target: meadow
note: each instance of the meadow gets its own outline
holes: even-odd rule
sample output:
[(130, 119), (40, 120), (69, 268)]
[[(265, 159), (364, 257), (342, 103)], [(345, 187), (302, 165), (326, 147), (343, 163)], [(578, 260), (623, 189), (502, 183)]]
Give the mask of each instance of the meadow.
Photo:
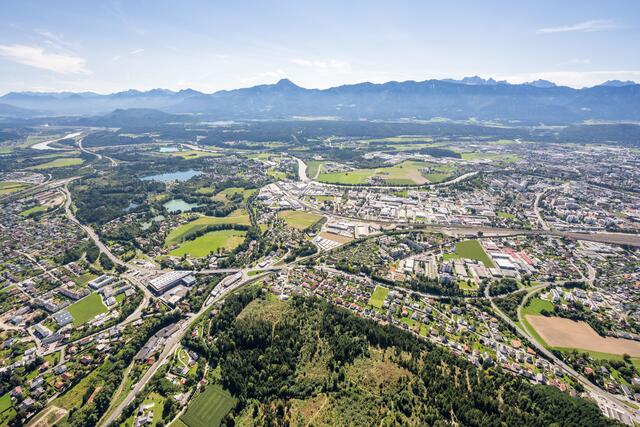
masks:
[(204, 257), (210, 254), (211, 252), (216, 253), (221, 249), (225, 251), (231, 251), (241, 244), (245, 240), (246, 231), (238, 230), (220, 230), (207, 233), (192, 240), (185, 241), (177, 248), (171, 251), (170, 255), (179, 257), (186, 254), (192, 257)]
[(376, 308), (381, 308), (389, 292), (389, 289), (381, 286), (376, 286), (368, 302), (368, 304)]
[(109, 311), (103, 303), (99, 294), (95, 292), (88, 296), (68, 306), (67, 309), (73, 318), (73, 325), (81, 325), (93, 319), (97, 315)]
[(30, 167), (27, 169), (41, 170), (48, 169), (57, 168), (80, 165), (84, 163), (84, 160), (80, 158), (75, 158), (59, 158), (45, 163)]
[(177, 227), (168, 234), (165, 240), (165, 246), (181, 242), (185, 238), (194, 233), (210, 225), (229, 224), (233, 224), (250, 225), (250, 220), (248, 215), (241, 215), (239, 216), (216, 217), (206, 216), (201, 216), (190, 222)]
[(13, 182), (5, 181), (0, 183), (0, 196), (7, 195), (16, 192), (20, 191), (29, 187), (30, 184), (18, 182)]
[(491, 268), (496, 267), (477, 240), (467, 240), (456, 243), (456, 249), (454, 253), (445, 254), (444, 257), (445, 260), (457, 259), (462, 258), (475, 260), (483, 262), (486, 267)]
[[(451, 166), (408, 160), (393, 166), (380, 168), (368, 169), (357, 169), (345, 172), (319, 173), (318, 181), (329, 183), (359, 185), (368, 183), (370, 178), (376, 177), (384, 181), (385, 184), (392, 185), (420, 185), (432, 182), (440, 182), (449, 178), (452, 174), (453, 170)], [(430, 168), (431, 172), (423, 175), (421, 169)]]
[(284, 220), (288, 226), (302, 230), (305, 230), (312, 226), (322, 219), (321, 215), (311, 213), (302, 211), (296, 211), (286, 210), (278, 213), (278, 216)]

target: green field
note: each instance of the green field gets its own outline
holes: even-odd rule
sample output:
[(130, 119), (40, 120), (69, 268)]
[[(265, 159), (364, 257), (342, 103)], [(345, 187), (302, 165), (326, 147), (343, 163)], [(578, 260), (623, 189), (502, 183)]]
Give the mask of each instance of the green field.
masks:
[[(357, 169), (346, 172), (321, 173), (317, 179), (322, 182), (341, 184), (350, 184), (354, 185), (367, 183), (368, 179), (375, 176), (383, 180), (386, 184), (393, 185), (418, 185), (430, 182), (440, 182), (450, 177), (453, 172), (452, 166), (408, 160), (390, 167), (370, 169)], [(431, 173), (423, 175), (420, 170), (426, 168), (431, 168)]]
[(0, 183), (0, 196), (9, 194), (20, 191), (29, 187), (30, 184), (19, 182), (12, 182), (4, 181)]
[(501, 211), (497, 212), (497, 214), (499, 218), (515, 220), (517, 218), (513, 214)]
[(278, 213), (278, 216), (284, 220), (288, 226), (302, 230), (305, 230), (312, 226), (323, 218), (321, 215), (311, 213), (303, 211), (296, 211), (286, 210)]
[(456, 251), (453, 253), (445, 254), (444, 259), (446, 260), (463, 258), (482, 261), (487, 268), (494, 268), (495, 266), (480, 244), (477, 240), (467, 240), (456, 243)]
[(222, 419), (236, 404), (236, 400), (226, 391), (216, 384), (208, 387), (204, 392), (195, 397), (188, 407), (186, 412), (180, 417), (181, 421), (190, 427), (202, 427), (219, 426)]
[(73, 324), (76, 325), (81, 325), (93, 319), (97, 315), (108, 311), (107, 307), (104, 305), (100, 296), (96, 291), (88, 296), (68, 306), (67, 309), (74, 319)]
[(228, 200), (227, 196), (230, 196), (234, 194), (243, 194), (243, 201), (246, 201), (257, 189), (245, 189), (241, 187), (231, 187), (223, 190), (216, 194), (213, 199), (218, 201), (227, 202)]
[(553, 303), (549, 301), (543, 300), (537, 297), (534, 297), (529, 300), (526, 305), (522, 308), (522, 313), (521, 324), (527, 332), (528, 332), (532, 335), (537, 342), (546, 347), (549, 347), (531, 324), (527, 320), (526, 315), (541, 315), (542, 310), (553, 311)]
[(220, 248), (226, 251), (231, 251), (241, 244), (244, 240), (246, 235), (246, 231), (236, 230), (219, 230), (207, 233), (192, 240), (185, 241), (177, 248), (171, 251), (170, 255), (179, 257), (185, 254), (194, 257), (203, 257), (208, 255), (212, 252), (216, 254)]
[(20, 212), (19, 216), (27, 217), (37, 213), (46, 211), (49, 207), (45, 205), (38, 205)]
[(368, 302), (368, 304), (376, 308), (381, 308), (389, 292), (389, 289), (381, 286), (376, 286)]
[(39, 165), (30, 167), (29, 169), (40, 170), (45, 169), (58, 168), (72, 166), (80, 165), (84, 163), (84, 160), (80, 158), (60, 158)]
[(168, 234), (165, 240), (165, 245), (168, 246), (172, 244), (181, 242), (186, 237), (210, 225), (227, 224), (235, 224), (250, 225), (250, 220), (248, 215), (243, 215), (241, 216), (215, 217), (207, 216), (202, 216), (190, 222), (177, 227)]
[(10, 396), (9, 392), (6, 393), (0, 397), (0, 413), (1, 413), (7, 410), (12, 407), (12, 402)]
[(322, 171), (322, 167), (323, 161), (319, 161), (314, 160), (306, 162), (307, 166), (307, 176), (312, 179), (315, 179), (318, 174)]

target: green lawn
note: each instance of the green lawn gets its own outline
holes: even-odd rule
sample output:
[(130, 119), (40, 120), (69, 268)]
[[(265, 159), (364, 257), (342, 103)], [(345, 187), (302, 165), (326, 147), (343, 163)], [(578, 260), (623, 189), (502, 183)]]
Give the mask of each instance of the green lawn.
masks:
[(6, 393), (0, 397), (0, 413), (1, 413), (7, 410), (12, 407), (12, 402), (10, 396), (9, 392)]
[(517, 218), (513, 214), (501, 211), (500, 210), (497, 214), (497, 216), (501, 218), (514, 220)]
[(29, 187), (30, 184), (19, 182), (14, 182), (4, 181), (0, 183), (0, 196), (9, 194), (20, 191)]
[(210, 225), (227, 224), (235, 224), (250, 225), (250, 220), (248, 215), (242, 215), (240, 216), (216, 217), (206, 216), (202, 216), (190, 222), (177, 227), (169, 233), (165, 240), (165, 245), (167, 246), (176, 243), (178, 243), (186, 237)]
[(74, 325), (81, 325), (93, 319), (97, 315), (108, 311), (107, 307), (104, 305), (100, 296), (96, 291), (88, 296), (68, 306), (67, 309), (74, 319)]
[(181, 421), (190, 427), (200, 427), (219, 426), (222, 419), (236, 404), (236, 399), (218, 385), (211, 385), (202, 393), (196, 396), (190, 404), (186, 412), (180, 417)]
[(246, 231), (238, 230), (220, 230), (207, 233), (192, 240), (188, 240), (184, 242), (177, 248), (171, 251), (170, 255), (179, 257), (186, 254), (193, 257), (203, 257), (208, 255), (212, 252), (216, 253), (220, 249), (227, 251), (231, 251), (241, 244), (244, 240), (246, 235)]
[(553, 311), (554, 307), (553, 302), (541, 299), (536, 297), (531, 299), (527, 303), (527, 305), (523, 307), (522, 311), (522, 315), (541, 315), (542, 310), (546, 310), (550, 312)]
[(84, 163), (84, 160), (80, 158), (75, 158), (61, 158), (57, 159), (35, 166), (30, 167), (29, 169), (40, 170), (45, 169), (58, 168), (72, 166), (80, 165)]
[(246, 201), (257, 189), (245, 189), (241, 187), (230, 187), (223, 190), (216, 194), (213, 198), (218, 201), (227, 202), (228, 200), (227, 196), (230, 196), (234, 194), (243, 194), (243, 201)]
[(370, 169), (358, 169), (346, 172), (321, 173), (318, 178), (320, 182), (343, 184), (366, 184), (369, 177), (376, 176), (384, 180), (386, 184), (395, 185), (415, 185), (424, 184), (431, 180), (427, 176), (423, 176), (420, 170), (427, 167), (434, 169), (438, 173), (433, 173), (432, 176), (436, 181), (440, 181), (450, 176), (451, 168), (443, 165), (433, 164), (417, 161), (405, 161), (396, 165), (389, 167)]
[(381, 308), (389, 292), (389, 289), (381, 286), (376, 286), (368, 302), (368, 304), (376, 308)]
[(49, 207), (46, 205), (38, 205), (20, 212), (19, 216), (27, 217), (37, 213), (46, 211)]
[(307, 229), (322, 219), (321, 215), (311, 213), (303, 211), (298, 211), (286, 210), (278, 213), (278, 216), (284, 220), (289, 226), (302, 230), (306, 230)]
[(494, 268), (495, 266), (480, 244), (477, 240), (467, 240), (456, 243), (456, 252), (444, 255), (444, 260), (463, 258), (482, 261), (487, 268)]

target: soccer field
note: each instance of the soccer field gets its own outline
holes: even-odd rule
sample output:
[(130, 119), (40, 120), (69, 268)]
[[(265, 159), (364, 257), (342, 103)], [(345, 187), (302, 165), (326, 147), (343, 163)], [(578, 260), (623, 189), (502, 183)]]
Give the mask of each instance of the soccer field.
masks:
[(369, 300), (368, 304), (376, 308), (381, 308), (390, 290), (381, 286), (376, 286)]
[(204, 392), (200, 394), (192, 401), (184, 415), (179, 419), (190, 427), (208, 427), (219, 426), (222, 419), (236, 404), (236, 399), (218, 385), (214, 385), (208, 387)]
[(103, 303), (99, 294), (95, 292), (88, 296), (68, 306), (67, 309), (73, 318), (73, 325), (81, 325), (93, 319), (97, 315), (109, 311)]

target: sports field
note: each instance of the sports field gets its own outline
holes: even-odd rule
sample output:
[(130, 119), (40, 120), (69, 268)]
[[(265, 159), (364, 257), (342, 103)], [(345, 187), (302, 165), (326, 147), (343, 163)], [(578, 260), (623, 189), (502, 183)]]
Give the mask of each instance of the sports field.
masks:
[(357, 169), (346, 172), (321, 173), (318, 178), (320, 182), (343, 184), (366, 184), (369, 178), (376, 176), (385, 181), (385, 183), (392, 185), (419, 185), (429, 182), (428, 178), (422, 175), (420, 170), (426, 167), (437, 167), (428, 163), (416, 161), (406, 161), (390, 167), (370, 169)]
[(104, 305), (100, 296), (96, 291), (86, 297), (68, 306), (67, 309), (73, 318), (73, 324), (77, 326), (85, 323), (93, 319), (97, 315), (108, 311), (107, 307)]
[(381, 286), (376, 286), (368, 302), (368, 304), (376, 308), (381, 308), (389, 292), (389, 289)]
[(494, 268), (495, 266), (480, 244), (477, 240), (467, 240), (456, 243), (456, 250), (454, 253), (444, 254), (444, 260), (463, 258), (475, 260), (483, 262), (486, 267), (490, 268)]
[(72, 166), (81, 165), (85, 161), (80, 158), (60, 158), (39, 165), (31, 167), (27, 169), (33, 169), (38, 170), (56, 168)]
[(203, 257), (208, 255), (212, 252), (216, 254), (220, 248), (226, 251), (230, 251), (234, 249), (244, 241), (246, 232), (241, 230), (219, 230), (207, 233), (193, 240), (186, 241), (177, 248), (171, 251), (169, 255), (176, 256), (181, 256), (186, 254), (193, 257)]
[(286, 210), (278, 213), (278, 216), (284, 220), (289, 226), (302, 230), (306, 230), (307, 229), (322, 219), (321, 215), (311, 213), (303, 211), (298, 211)]
[(222, 419), (236, 404), (236, 400), (226, 391), (216, 384), (208, 387), (204, 392), (195, 397), (184, 414), (179, 419), (190, 427), (200, 427), (219, 426)]
[(183, 238), (210, 225), (227, 224), (235, 224), (250, 225), (250, 220), (248, 215), (242, 215), (240, 216), (216, 217), (206, 216), (202, 216), (190, 222), (177, 227), (168, 234), (165, 240), (165, 245), (167, 246), (175, 243), (179, 243)]
[(585, 322), (579, 322), (568, 319), (557, 317), (551, 317), (532, 315), (527, 315), (526, 318), (529, 323), (538, 333), (547, 345), (553, 347), (572, 348), (590, 351), (621, 355), (628, 354), (633, 357), (640, 357), (640, 342), (626, 339), (607, 337), (602, 337)]

